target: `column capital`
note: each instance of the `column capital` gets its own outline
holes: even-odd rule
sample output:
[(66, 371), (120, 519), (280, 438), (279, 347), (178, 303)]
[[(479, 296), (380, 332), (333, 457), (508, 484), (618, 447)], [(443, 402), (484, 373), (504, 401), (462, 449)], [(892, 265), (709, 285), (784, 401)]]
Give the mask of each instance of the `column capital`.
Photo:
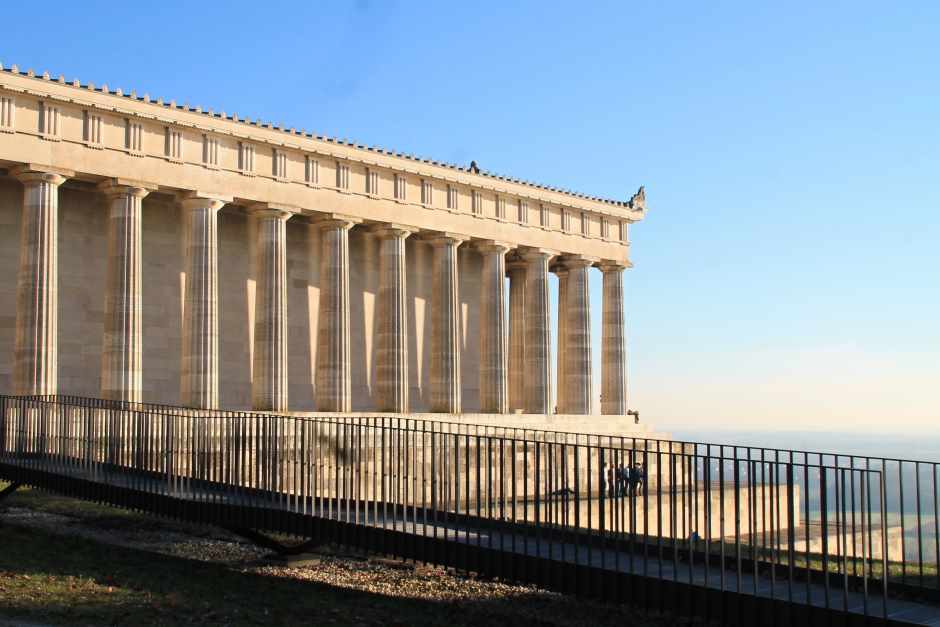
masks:
[(528, 262), (543, 260), (547, 260), (559, 254), (558, 252), (550, 249), (540, 248), (527, 247), (519, 249), (519, 254), (522, 259)]
[(60, 185), (67, 179), (76, 176), (74, 171), (57, 168), (50, 166), (29, 163), (14, 167), (9, 170), (9, 174), (18, 179), (21, 183), (44, 182), (56, 185)]
[(525, 270), (528, 264), (518, 253), (518, 248), (517, 251), (509, 254), (506, 259), (506, 269), (508, 273), (514, 270)]
[(274, 218), (286, 221), (299, 212), (299, 208), (292, 206), (273, 203), (257, 202), (246, 205), (250, 215), (263, 218)]
[(422, 238), (429, 242), (432, 246), (437, 247), (448, 245), (460, 246), (463, 243), (469, 239), (469, 237), (464, 235), (450, 232), (437, 232), (435, 233), (429, 233)]
[(118, 178), (113, 178), (102, 181), (97, 186), (98, 190), (110, 197), (114, 197), (128, 195), (142, 198), (158, 188), (157, 185), (137, 180)]
[(177, 197), (183, 209), (189, 210), (206, 208), (218, 211), (225, 205), (233, 201), (232, 197), (228, 196), (197, 191), (179, 193)]
[(331, 228), (341, 228), (347, 230), (362, 222), (363, 219), (343, 214), (335, 213), (319, 213), (310, 217), (311, 222), (322, 229)]
[(604, 273), (620, 271), (629, 268), (633, 265), (628, 262), (624, 262), (609, 260), (602, 260), (595, 265)]
[(379, 224), (374, 224), (369, 227), (369, 231), (381, 239), (392, 238), (396, 238), (405, 239), (418, 230), (414, 227), (395, 223), (381, 223)]
[(513, 249), (513, 245), (507, 242), (492, 240), (479, 240), (474, 242), (474, 246), (480, 253), (491, 253), (504, 254)]
[(572, 269), (590, 267), (599, 261), (598, 258), (583, 256), (567, 255), (559, 259), (559, 264), (566, 269)]

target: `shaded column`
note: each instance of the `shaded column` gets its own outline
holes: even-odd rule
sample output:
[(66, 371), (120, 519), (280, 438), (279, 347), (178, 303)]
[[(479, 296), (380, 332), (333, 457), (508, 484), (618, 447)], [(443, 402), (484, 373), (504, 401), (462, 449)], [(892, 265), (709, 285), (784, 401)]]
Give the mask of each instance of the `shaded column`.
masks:
[(526, 321), (525, 364), (526, 378), (525, 383), (526, 397), (525, 412), (535, 414), (552, 414), (552, 392), (550, 358), (550, 318), (548, 284), (548, 262), (554, 253), (539, 249), (531, 249), (522, 254), (526, 262)]
[(459, 413), (461, 409), (460, 348), (460, 323), (458, 289), (458, 263), (457, 248), (466, 238), (450, 234), (442, 234), (430, 240), (433, 247), (432, 331), (430, 360), (431, 398), (430, 408), (432, 412)]
[(349, 249), (348, 234), (355, 220), (341, 216), (332, 215), (318, 221), (321, 231), (320, 286), (318, 342), (316, 374), (316, 406), (319, 411), (342, 412), (351, 412), (350, 311), (349, 280)]
[(286, 241), (286, 223), (293, 213), (285, 209), (261, 204), (252, 207), (252, 213), (256, 223), (256, 273), (254, 352), (252, 376), (252, 406), (254, 410), (271, 411), (286, 411), (288, 407), (288, 355)]
[(219, 321), (218, 298), (218, 242), (217, 213), (231, 199), (191, 193), (181, 199), (183, 213), (186, 279), (185, 283), (181, 375), (181, 403), (185, 406), (207, 409), (218, 409), (219, 393)]
[(16, 297), (16, 316), (13, 363), (13, 394), (28, 395), (49, 395), (57, 393), (57, 354), (58, 266), (57, 262), (58, 222), (58, 186), (75, 173), (27, 165), (14, 168), (9, 172), (24, 185), (24, 195), (20, 236), (20, 253)]
[(588, 272), (594, 261), (582, 258), (566, 258), (562, 264), (568, 269), (566, 305), (567, 319), (565, 341), (565, 400), (567, 413), (576, 414), (592, 414), (593, 396), (591, 335), (590, 328), (590, 301)]
[(142, 183), (114, 179), (99, 183), (99, 189), (107, 195), (109, 202), (108, 245), (101, 380), (101, 396), (106, 399), (140, 403), (142, 399), (142, 289), (141, 279), (142, 199), (156, 187)]
[(567, 406), (565, 399), (567, 388), (566, 370), (567, 324), (568, 317), (567, 302), (568, 269), (563, 265), (557, 265), (553, 270), (558, 279), (558, 286), (557, 305), (558, 309), (557, 332), (556, 381), (556, 412), (561, 414), (568, 413)]
[(393, 225), (382, 225), (373, 229), (379, 239), (379, 279), (377, 315), (378, 319), (376, 358), (376, 383), (378, 390), (378, 410), (399, 413), (408, 412), (409, 383), (408, 368), (408, 336), (406, 266), (406, 238), (413, 232), (409, 229)]
[(509, 405), (511, 410), (524, 411), (526, 403), (525, 392), (525, 324), (526, 262), (517, 258), (507, 263), (510, 284), (509, 305)]
[(508, 359), (507, 330), (505, 306), (505, 279), (506, 275), (505, 256), (510, 246), (500, 242), (485, 242), (476, 246), (483, 256), (480, 304), (481, 309), (480, 324), (480, 381), (481, 411), (485, 413), (507, 413), (509, 408), (509, 399), (507, 373)]
[(602, 350), (602, 361), (601, 413), (613, 415), (625, 415), (627, 411), (625, 330), (623, 292), (623, 275), (624, 265), (604, 262), (600, 266), (603, 276)]

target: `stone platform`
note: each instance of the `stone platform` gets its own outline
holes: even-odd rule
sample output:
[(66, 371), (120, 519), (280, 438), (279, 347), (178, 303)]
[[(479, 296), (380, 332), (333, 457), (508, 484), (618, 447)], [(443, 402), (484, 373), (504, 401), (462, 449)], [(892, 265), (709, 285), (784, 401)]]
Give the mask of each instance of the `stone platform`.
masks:
[(289, 415), (304, 417), (330, 417), (343, 416), (367, 418), (382, 417), (464, 424), (506, 429), (524, 429), (554, 431), (590, 435), (667, 440), (672, 439), (670, 434), (656, 430), (654, 426), (643, 423), (637, 424), (632, 417), (611, 415), (535, 414), (512, 413), (508, 414), (476, 413), (453, 414), (416, 412), (407, 413), (359, 412), (340, 413), (320, 412), (289, 412)]

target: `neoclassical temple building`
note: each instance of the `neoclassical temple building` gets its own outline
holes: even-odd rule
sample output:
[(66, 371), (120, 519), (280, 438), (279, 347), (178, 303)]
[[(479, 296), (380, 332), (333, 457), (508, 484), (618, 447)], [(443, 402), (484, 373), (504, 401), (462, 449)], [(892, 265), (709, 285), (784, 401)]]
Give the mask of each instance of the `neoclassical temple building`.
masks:
[[(629, 266), (629, 226), (645, 215), (643, 189), (627, 201), (605, 200), (450, 165), (134, 93), (13, 68), (0, 70), (0, 281), (0, 393), (67, 394), (212, 408), (250, 408), (279, 411), (573, 414), (625, 414), (627, 409), (622, 271)], [(588, 272), (603, 272), (602, 345), (591, 346)], [(550, 316), (549, 272), (558, 274), (558, 317)], [(601, 351), (601, 372), (592, 372), (592, 351)], [(551, 337), (558, 333), (557, 363), (552, 363)], [(602, 382), (599, 407), (592, 394), (596, 377)]]

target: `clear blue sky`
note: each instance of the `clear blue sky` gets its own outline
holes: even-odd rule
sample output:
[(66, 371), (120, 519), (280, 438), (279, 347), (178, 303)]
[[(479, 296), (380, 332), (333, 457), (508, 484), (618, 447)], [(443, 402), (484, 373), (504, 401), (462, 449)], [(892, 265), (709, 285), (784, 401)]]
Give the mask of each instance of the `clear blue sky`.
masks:
[(630, 351), (631, 404), (659, 427), (683, 426), (938, 428), (940, 420), (940, 6), (936, 3), (700, 3), (454, 3), (452, 7), (399, 2), (319, 3), (179, 3), (99, 5), (69, 2), (4, 6), (0, 61), (113, 86), (460, 163), (476, 159), (484, 169), (608, 197), (627, 198), (642, 184), (647, 190), (649, 217), (632, 230), (634, 264), (626, 280)]

